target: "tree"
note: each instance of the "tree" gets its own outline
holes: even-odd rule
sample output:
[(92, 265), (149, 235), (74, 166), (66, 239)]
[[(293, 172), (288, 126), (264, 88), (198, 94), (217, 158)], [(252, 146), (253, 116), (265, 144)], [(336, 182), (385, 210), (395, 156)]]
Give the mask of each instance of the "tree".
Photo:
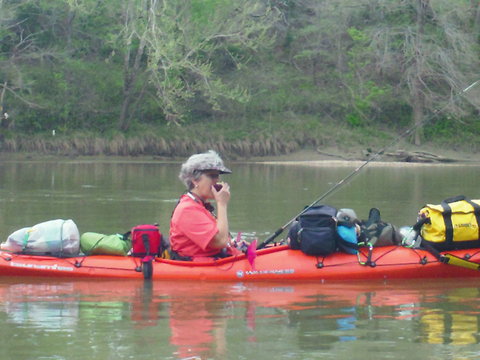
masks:
[(376, 0), (377, 13), (376, 28), (372, 29), (372, 37), (371, 48), (375, 50), (377, 65), (384, 73), (395, 74), (401, 89), (412, 109), (413, 123), (416, 128), (414, 143), (420, 145), (422, 137), (422, 124), (428, 113), (433, 114), (442, 109), (451, 116), (458, 117), (465, 115), (465, 111), (457, 100), (457, 96), (466, 85), (470, 83), (479, 66), (475, 40), (468, 23), (469, 5), (466, 0), (453, 2), (446, 0), (431, 2), (427, 0), (408, 0), (393, 2)]
[(475, 30), (479, 7), (479, 0), (463, 0), (454, 3), (450, 1), (406, 0), (392, 2), (383, 0), (332, 0), (328, 1), (300, 0), (291, 3), (289, 14), (290, 25), (287, 50), (293, 65), (305, 75), (302, 87), (317, 95), (317, 103), (322, 104), (322, 113), (328, 112), (330, 116), (355, 126), (382, 121), (388, 126), (403, 126), (408, 116), (417, 127), (414, 142), (420, 144), (422, 137), (422, 122), (438, 109), (444, 109), (447, 115), (460, 118), (470, 113), (452, 94), (457, 94), (476, 77), (478, 63), (478, 34)]
[(116, 19), (117, 2), (98, 0), (24, 0), (10, 3), (9, 34), (7, 41), (3, 42), (8, 62), (9, 70), (5, 72), (11, 92), (17, 100), (16, 107), (23, 113), (18, 124), (25, 130), (34, 131), (57, 128), (65, 131), (75, 128), (88, 128), (103, 131), (118, 119), (119, 109), (118, 102), (119, 86), (116, 78), (121, 72), (120, 66), (111, 59), (115, 49), (111, 46), (112, 34), (118, 34), (119, 27), (111, 19)]
[(178, 1), (144, 0), (128, 0), (123, 3), (122, 14), (122, 28), (117, 39), (117, 49), (123, 53), (123, 98), (119, 124), (120, 130), (127, 130), (130, 126), (135, 110), (134, 104), (138, 104), (151, 85), (156, 91), (155, 99), (167, 122), (177, 124), (188, 118), (189, 113), (200, 103), (208, 104), (212, 111), (221, 111), (223, 98), (241, 102), (248, 98), (246, 90), (239, 87), (229, 86), (221, 78), (222, 65), (214, 64), (219, 56), (228, 56), (233, 66), (228, 71), (235, 71), (249, 60), (248, 52), (271, 45), (271, 34), (267, 33), (276, 20), (276, 12), (260, 0), (182, 0)]
[(36, 49), (31, 35), (16, 31), (21, 24), (21, 20), (15, 19), (15, 14), (17, 9), (20, 5), (0, 0), (0, 95), (0, 107), (6, 112), (6, 103), (7, 94), (14, 99), (32, 107), (40, 107), (33, 102), (28, 100), (22, 93), (28, 86), (25, 80), (20, 63), (31, 55)]
[(473, 32), (477, 37), (477, 41), (480, 41), (480, 0), (471, 0), (471, 5), (472, 21), (473, 25), (472, 26)]
[[(273, 119), (292, 116), (292, 125), (304, 129), (304, 118), (309, 117), (308, 128), (319, 128), (327, 121), (354, 126), (379, 125), (389, 129), (406, 126), (412, 120), (420, 128), (423, 120), (437, 113), (436, 109), (445, 109), (444, 124), (448, 116), (472, 124), (480, 106), (471, 89), (468, 94), (471, 105), (465, 106), (456, 95), (478, 76), (479, 54), (480, 0), (398, 0), (123, 0), (0, 0), (0, 98), (21, 113), (16, 124), (22, 131), (86, 129), (101, 132), (112, 130), (133, 131), (136, 124), (179, 124), (193, 122), (222, 121), (226, 128), (228, 119), (241, 120), (247, 137), (254, 121), (270, 133)], [(418, 131), (414, 142), (419, 143), (423, 138)]]
[(375, 72), (375, 59), (369, 46), (371, 41), (370, 34), (372, 14), (376, 9), (369, 7), (371, 0), (331, 0), (327, 1), (309, 0), (291, 2), (286, 16), (288, 28), (285, 38), (285, 52), (292, 65), (299, 70), (294, 83), (296, 87), (294, 93), (301, 93), (303, 101), (310, 104), (303, 104), (303, 108), (324, 115), (318, 119), (328, 118), (355, 126), (361, 126), (376, 121), (382, 115), (381, 102), (386, 96), (388, 84), (381, 84), (382, 80)]
[[(265, 49), (271, 46), (273, 34), (271, 30), (278, 18), (278, 12), (266, 2), (259, 0), (185, 0), (174, 2), (150, 0), (151, 16), (148, 17), (148, 33), (146, 49), (148, 56), (148, 77), (157, 92), (157, 99), (170, 123), (175, 123), (187, 117), (192, 101), (202, 101), (208, 104), (214, 112), (222, 109), (222, 101), (226, 99), (241, 102), (248, 100), (248, 90), (225, 82), (226, 76), (219, 76), (241, 69), (258, 49)], [(223, 64), (218, 63), (217, 58), (225, 59)]]
[(145, 60), (143, 58), (145, 54), (145, 49), (148, 33), (146, 25), (152, 15), (152, 10), (150, 7), (149, 0), (143, 0), (139, 1), (133, 0), (123, 2), (122, 16), (123, 26), (120, 38), (121, 42), (119, 47), (123, 53), (123, 82), (121, 110), (119, 116), (119, 126), (120, 130), (125, 131), (129, 129), (132, 118), (131, 108), (136, 96), (138, 103), (142, 99), (143, 91), (138, 91), (141, 86), (138, 81), (141, 76), (141, 72), (145, 72), (146, 68)]

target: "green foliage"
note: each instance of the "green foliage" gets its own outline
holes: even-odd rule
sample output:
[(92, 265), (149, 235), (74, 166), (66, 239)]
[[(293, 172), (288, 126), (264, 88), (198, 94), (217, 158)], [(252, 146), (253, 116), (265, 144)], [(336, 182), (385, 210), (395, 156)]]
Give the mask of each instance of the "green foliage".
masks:
[(351, 38), (354, 42), (357, 42), (364, 45), (368, 44), (369, 40), (370, 40), (368, 36), (365, 31), (360, 30), (355, 28), (356, 27), (351, 27), (347, 29), (348, 36), (349, 34)]
[[(231, 142), (280, 135), (301, 141), (304, 137), (326, 142), (338, 136), (336, 129), (354, 130), (357, 142), (381, 129), (398, 132), (412, 125), (414, 88), (423, 96), (424, 113), (428, 114), (448, 103), (443, 120), (424, 129), (427, 141), (464, 133), (472, 141), (478, 141), (478, 96), (469, 97), (470, 106), (463, 106), (452, 96), (478, 76), (480, 43), (477, 34), (480, 25), (474, 23), (475, 7), (469, 0), (429, 2), (422, 19), (415, 2), (371, 0), (290, 1), (236, 0), (188, 0), (151, 2), (147, 0), (20, 0), (16, 1), (0, 1), (0, 94), (19, 132), (32, 133), (55, 130), (65, 133), (80, 131), (119, 135), (119, 131), (134, 134), (155, 129), (170, 136), (191, 136), (188, 126)], [(421, 19), (424, 27), (417, 27)]]
[[(149, 79), (155, 88), (164, 112), (166, 116), (176, 122), (186, 119), (192, 107), (210, 107), (210, 114), (221, 111), (225, 102), (234, 101), (242, 104), (249, 100), (248, 90), (236, 84), (230, 84), (221, 77), (222, 71), (213, 66), (215, 57), (220, 54), (225, 57), (229, 55), (236, 68), (230, 70), (239, 69), (247, 57), (239, 55), (256, 49), (260, 45), (267, 47), (271, 42), (264, 34), (275, 22), (275, 16), (261, 6), (261, 2), (249, 0), (235, 1), (181, 1), (175, 6), (164, 3), (154, 10), (162, 15), (148, 21), (149, 30), (147, 50)], [(264, 21), (255, 21), (254, 17), (260, 10)]]
[(216, 22), (216, 17), (219, 13), (232, 6), (233, 2), (229, 0), (191, 0), (191, 18), (194, 23), (203, 27)]
[(362, 119), (361, 119), (360, 115), (353, 113), (351, 113), (346, 115), (346, 120), (349, 125), (353, 127), (358, 127), (362, 125), (363, 125)]
[(426, 141), (440, 145), (451, 147), (458, 149), (464, 149), (468, 150), (472, 145), (478, 147), (478, 137), (480, 134), (480, 124), (477, 118), (475, 116), (459, 119), (448, 116), (443, 116), (429, 123), (424, 129), (424, 133)]

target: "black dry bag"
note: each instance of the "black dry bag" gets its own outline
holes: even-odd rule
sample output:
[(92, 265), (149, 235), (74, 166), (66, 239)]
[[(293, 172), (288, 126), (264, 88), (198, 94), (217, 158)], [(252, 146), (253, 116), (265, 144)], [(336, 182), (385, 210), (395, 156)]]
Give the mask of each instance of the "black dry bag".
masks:
[(326, 256), (336, 251), (337, 247), (337, 241), (338, 237), (336, 229), (337, 224), (336, 217), (337, 210), (327, 205), (320, 205), (311, 207), (299, 216), (296, 221), (291, 227), (289, 231), (290, 245), (292, 249), (298, 249), (308, 255), (321, 256)]

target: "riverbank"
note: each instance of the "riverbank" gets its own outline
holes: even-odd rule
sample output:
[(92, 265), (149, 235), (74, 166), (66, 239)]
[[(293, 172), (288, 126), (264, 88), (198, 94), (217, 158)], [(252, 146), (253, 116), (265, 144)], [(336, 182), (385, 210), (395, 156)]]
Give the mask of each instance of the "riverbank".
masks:
[[(425, 161), (417, 161), (424, 163), (434, 162), (443, 163), (480, 163), (480, 155), (477, 153), (470, 153), (463, 151), (459, 151), (431, 146), (424, 146), (418, 147), (410, 146), (392, 150), (387, 150), (383, 155), (367, 149), (361, 146), (351, 147), (347, 149), (336, 147), (322, 147), (315, 150), (311, 149), (303, 149), (288, 154), (276, 156), (270, 156), (254, 157), (249, 160), (262, 162), (266, 161), (271, 162), (277, 161), (282, 162), (326, 161), (366, 161), (374, 157), (373, 161), (384, 162), (417, 162), (415, 161), (402, 161), (400, 154), (404, 153), (409, 154), (425, 154)], [(432, 157), (432, 161), (427, 160)], [(435, 157), (439, 160), (434, 161)]]
[[(310, 148), (300, 149), (286, 154), (262, 156), (248, 156), (231, 158), (222, 154), (226, 161), (243, 162), (295, 164), (320, 162), (332, 164), (351, 163), (355, 162), (362, 163), (373, 158), (372, 162), (391, 163), (401, 164), (406, 162), (415, 163), (457, 163), (480, 164), (480, 157), (478, 153), (471, 153), (432, 146), (424, 146), (418, 147), (403, 144), (405, 146), (394, 149), (388, 149), (383, 156), (360, 145), (352, 146), (351, 144), (348, 148), (333, 146), (322, 146), (315, 149)], [(161, 156), (155, 155), (121, 156), (96, 155), (92, 156), (66, 155), (57, 155), (22, 152), (0, 152), (0, 161), (70, 161), (89, 162), (93, 161), (120, 162), (177, 162), (185, 160), (185, 156)], [(440, 159), (440, 161), (403, 161), (391, 155), (401, 153), (399, 152), (428, 154), (432, 157)]]
[[(70, 132), (58, 131), (50, 133), (26, 134), (11, 133), (0, 138), (0, 159), (34, 160), (39, 158), (77, 160), (107, 159), (113, 161), (180, 161), (192, 154), (210, 149), (217, 150), (226, 161), (364, 161), (374, 158), (377, 161), (412, 162), (471, 162), (476, 160), (480, 151), (480, 143), (474, 133), (463, 133), (453, 137), (445, 135), (425, 137), (423, 146), (417, 147), (410, 143), (411, 139), (400, 129), (373, 127), (358, 127), (354, 128), (334, 122), (322, 122), (317, 119), (310, 119), (311, 126), (305, 126), (309, 119), (292, 119), (279, 117), (272, 120), (266, 124), (260, 120), (246, 124), (232, 121), (228, 122), (195, 123), (179, 127), (157, 126), (138, 128), (127, 133), (115, 132), (104, 133), (80, 131)], [(384, 148), (386, 152), (381, 156), (375, 155)]]

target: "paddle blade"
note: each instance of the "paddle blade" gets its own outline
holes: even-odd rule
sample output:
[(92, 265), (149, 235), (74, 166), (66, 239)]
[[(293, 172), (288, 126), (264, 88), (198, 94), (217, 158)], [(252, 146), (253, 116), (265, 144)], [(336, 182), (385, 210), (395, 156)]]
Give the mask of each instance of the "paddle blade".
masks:
[(448, 259), (448, 264), (451, 265), (462, 267), (473, 270), (480, 270), (480, 264), (460, 258), (451, 254), (445, 254), (444, 257)]

